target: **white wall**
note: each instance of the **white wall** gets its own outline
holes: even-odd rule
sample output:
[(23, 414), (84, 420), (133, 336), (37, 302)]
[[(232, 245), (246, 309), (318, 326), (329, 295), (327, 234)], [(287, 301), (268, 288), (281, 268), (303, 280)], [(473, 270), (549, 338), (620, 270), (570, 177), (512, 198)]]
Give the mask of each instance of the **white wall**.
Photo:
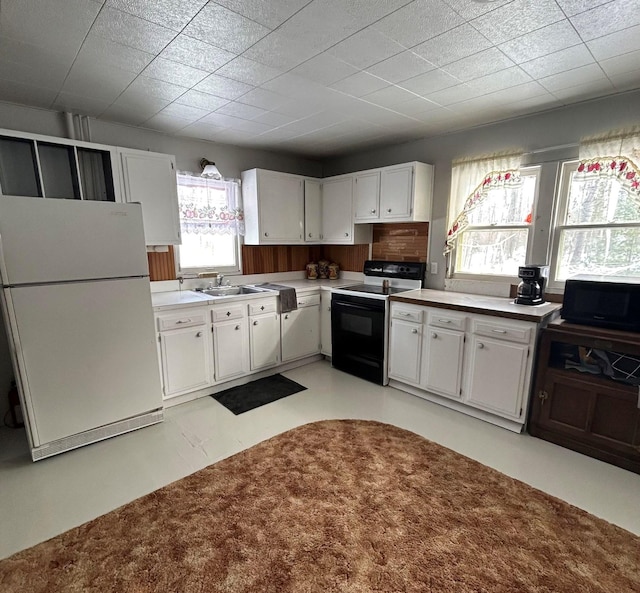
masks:
[(482, 155), (513, 148), (531, 152), (546, 148), (571, 144), (576, 146), (558, 150), (538, 152), (527, 157), (527, 164), (550, 163), (544, 166), (537, 215), (542, 219), (537, 226), (534, 247), (534, 259), (541, 264), (546, 257), (546, 246), (549, 236), (549, 227), (556, 172), (556, 162), (577, 157), (577, 144), (582, 137), (617, 128), (640, 124), (640, 91), (633, 91), (598, 100), (594, 100), (534, 115), (388, 147), (378, 148), (325, 161), (323, 172), (325, 176), (334, 175), (417, 160), (435, 165), (435, 181), (432, 219), (429, 232), (429, 261), (438, 263), (438, 275), (428, 275), (427, 286), (434, 288), (444, 288), (444, 259), (442, 252), (446, 235), (446, 217), (450, 186), (452, 160), (459, 157)]

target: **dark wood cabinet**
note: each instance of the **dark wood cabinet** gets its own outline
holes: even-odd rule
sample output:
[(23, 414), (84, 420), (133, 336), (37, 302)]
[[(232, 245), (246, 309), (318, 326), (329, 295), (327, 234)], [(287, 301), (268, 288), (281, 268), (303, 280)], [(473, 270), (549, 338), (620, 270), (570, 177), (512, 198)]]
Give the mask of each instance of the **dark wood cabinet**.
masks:
[(640, 388), (611, 378), (603, 374), (593, 374), (567, 367), (570, 352), (582, 348), (584, 353), (593, 349), (602, 352), (612, 352), (624, 354), (640, 359), (640, 334), (576, 325), (559, 320), (551, 323), (542, 332), (536, 367), (535, 384), (528, 424), (528, 432), (532, 435), (627, 469), (640, 474)]

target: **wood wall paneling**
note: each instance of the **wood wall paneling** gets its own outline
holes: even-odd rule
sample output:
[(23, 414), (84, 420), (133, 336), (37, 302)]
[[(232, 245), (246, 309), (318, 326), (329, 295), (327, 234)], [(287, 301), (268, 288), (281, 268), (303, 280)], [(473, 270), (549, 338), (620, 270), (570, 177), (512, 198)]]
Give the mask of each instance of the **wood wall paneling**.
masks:
[(147, 252), (150, 281), (174, 280), (176, 277), (175, 260), (174, 255), (173, 246), (169, 246), (167, 252)]
[(393, 261), (406, 261), (427, 262), (427, 256), (429, 223), (398, 223), (394, 224), (374, 224), (373, 230), (372, 258), (376, 260)]

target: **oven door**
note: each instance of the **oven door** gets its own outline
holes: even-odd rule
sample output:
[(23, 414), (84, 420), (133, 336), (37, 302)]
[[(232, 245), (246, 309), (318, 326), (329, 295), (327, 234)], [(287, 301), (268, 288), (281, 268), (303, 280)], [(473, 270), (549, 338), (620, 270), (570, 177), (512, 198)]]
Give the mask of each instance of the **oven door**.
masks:
[(369, 298), (333, 293), (331, 311), (332, 337), (332, 365), (338, 369), (379, 384), (385, 384), (386, 322), (386, 313), (387, 303), (386, 299)]

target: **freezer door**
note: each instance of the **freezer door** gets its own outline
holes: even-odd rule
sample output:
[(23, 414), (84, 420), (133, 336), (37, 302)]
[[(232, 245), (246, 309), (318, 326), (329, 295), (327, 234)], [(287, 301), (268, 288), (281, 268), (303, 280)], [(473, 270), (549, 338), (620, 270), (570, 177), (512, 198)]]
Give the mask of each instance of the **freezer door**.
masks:
[(130, 279), (15, 288), (10, 290), (9, 313), (25, 400), (30, 414), (29, 423), (34, 445), (39, 446), (55, 440), (161, 408), (162, 398), (149, 284), (148, 279)]
[(0, 266), (3, 284), (10, 285), (135, 276), (149, 274), (144, 239), (141, 208), (139, 204), (130, 204), (7, 196), (3, 196), (0, 202), (0, 248), (2, 256)]

